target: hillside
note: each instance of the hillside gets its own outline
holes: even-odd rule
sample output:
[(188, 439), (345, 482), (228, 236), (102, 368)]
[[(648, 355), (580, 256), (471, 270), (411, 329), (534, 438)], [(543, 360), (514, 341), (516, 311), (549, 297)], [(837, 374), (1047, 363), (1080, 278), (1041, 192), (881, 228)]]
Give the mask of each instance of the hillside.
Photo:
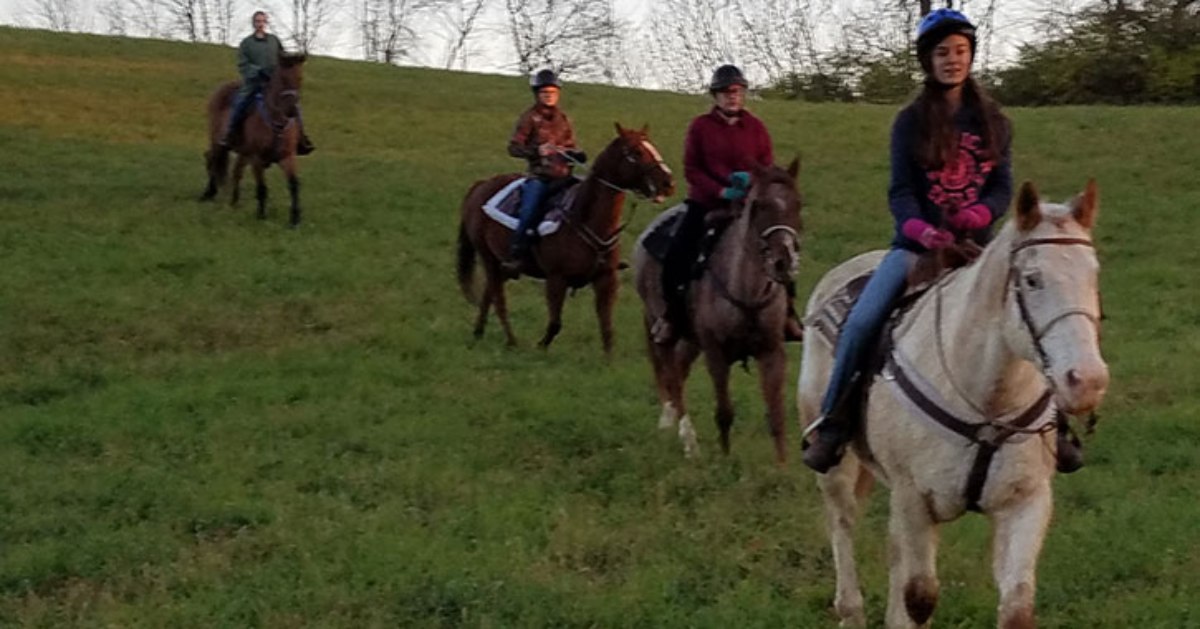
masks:
[[(521, 167), (503, 151), (512, 123), (530, 98), (523, 79), (313, 59), (305, 66), (305, 120), (319, 150), (301, 164), (305, 225), (285, 229), (287, 189), (276, 169), (269, 172), (272, 217), (255, 221), (251, 194), (239, 208), (195, 202), (203, 186), (204, 101), (234, 71), (231, 48), (0, 28), (0, 519), (0, 624), (38, 626), (832, 626), (833, 575), (814, 478), (795, 458), (787, 470), (774, 468), (754, 375), (735, 375), (734, 454), (718, 456), (709, 385), (698, 368), (688, 391), (706, 454), (697, 462), (683, 461), (675, 435), (660, 434), (631, 275), (625, 275), (617, 309), (617, 351), (605, 363), (588, 293), (567, 301), (563, 332), (548, 353), (533, 348), (546, 317), (539, 285), (525, 280), (509, 291), (520, 348), (507, 351), (495, 324), (480, 343), (470, 341), (472, 314), (453, 281), (453, 246), (460, 197), (477, 178)], [(1200, 624), (1199, 454), (1200, 291), (1193, 270), (1200, 267), (1200, 187), (1196, 108), (1089, 108), (1013, 109), (1017, 179), (1035, 179), (1047, 198), (1065, 199), (1094, 175), (1102, 190), (1098, 246), (1103, 267), (1104, 347), (1113, 381), (1083, 472), (1056, 480), (1056, 514), (1039, 570), (1038, 608), (1043, 627), (1182, 627)], [(752, 102), (773, 132), (778, 156), (802, 155), (806, 234), (801, 295), (835, 262), (886, 242), (887, 138), (893, 107)], [(708, 105), (702, 97), (568, 84), (562, 102), (593, 155), (612, 137), (612, 122), (650, 126), (652, 138), (678, 173), (686, 123)], [(986, 519), (969, 517), (945, 528), (939, 564), (942, 589), (936, 626), (987, 627), (995, 617)], [(859, 539), (859, 558), (871, 619), (881, 621), (886, 597), (886, 499), (880, 490), (867, 510)], [(636, 232), (657, 210), (640, 200), (625, 207)], [(792, 349), (791, 409), (800, 351)]]

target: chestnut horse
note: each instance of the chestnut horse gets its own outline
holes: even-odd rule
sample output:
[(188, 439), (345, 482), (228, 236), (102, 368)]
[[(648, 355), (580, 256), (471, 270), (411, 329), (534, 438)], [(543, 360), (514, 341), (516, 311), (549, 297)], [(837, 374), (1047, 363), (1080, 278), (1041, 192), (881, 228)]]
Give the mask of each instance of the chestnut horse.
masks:
[[(522, 274), (544, 279), (549, 320), (539, 346), (547, 348), (561, 329), (561, 312), (567, 290), (592, 284), (604, 351), (609, 354), (613, 346), (612, 313), (616, 297), (622, 208), (627, 190), (659, 202), (674, 191), (672, 173), (648, 138), (646, 126), (639, 130), (626, 129), (616, 124), (617, 137), (596, 157), (590, 173), (580, 184), (573, 203), (564, 216), (564, 225), (554, 233), (543, 237), (532, 247), (532, 258), (525, 261), (516, 275), (506, 272), (501, 265), (507, 254), (512, 231), (486, 215), (482, 207), (493, 195), (521, 175), (512, 174), (496, 176), (473, 184), (462, 203), (457, 252), (457, 276), (464, 295), (479, 306), (474, 332), (476, 340), (482, 336), (489, 308), (494, 306), (510, 347), (517, 343), (509, 322), (504, 287), (506, 281)], [(486, 285), (481, 300), (474, 297), (474, 271), (477, 253), (486, 275)]]
[[(263, 92), (261, 105), (254, 103), (245, 118), (239, 140), (232, 150), (237, 153), (232, 185), (231, 204), (236, 205), (239, 199), (239, 185), (246, 163), (251, 164), (256, 182), (257, 218), (266, 219), (267, 188), (264, 181), (264, 171), (273, 163), (278, 163), (286, 175), (291, 198), (290, 227), (297, 227), (301, 220), (296, 153), (300, 132), (297, 117), (303, 66), (306, 55), (280, 55), (279, 63)], [(210, 98), (207, 105), (210, 147), (205, 154), (209, 182), (200, 199), (212, 201), (226, 181), (229, 149), (218, 144), (224, 134), (235, 94), (242, 84), (239, 80), (222, 84)]]
[(716, 421), (722, 450), (728, 454), (734, 411), (728, 391), (731, 364), (753, 357), (759, 366), (762, 392), (766, 403), (777, 463), (786, 462), (786, 428), (785, 384), (787, 357), (784, 345), (784, 328), (789, 298), (785, 286), (798, 268), (802, 202), (795, 183), (800, 163), (793, 161), (787, 171), (775, 166), (758, 168), (753, 174), (753, 184), (743, 203), (734, 208), (734, 219), (715, 244), (703, 274), (689, 285), (687, 309), (691, 334), (668, 345), (656, 344), (650, 331), (654, 321), (666, 310), (661, 284), (662, 266), (646, 249), (646, 238), (666, 217), (683, 212), (683, 205), (666, 212), (643, 232), (635, 250), (636, 286), (643, 300), (645, 330), (662, 410), (658, 427), (670, 430), (678, 421), (678, 432), (688, 457), (698, 454), (695, 430), (685, 408), (683, 389), (692, 363), (702, 351), (717, 397)]
[[(1098, 263), (1092, 239), (1098, 204), (1095, 182), (1089, 182), (1084, 192), (1068, 204), (1041, 203), (1032, 184), (1026, 183), (1017, 200), (1016, 213), (972, 264), (945, 275), (917, 300), (889, 335), (891, 346), (879, 370), (864, 380), (867, 396), (857, 437), (840, 463), (820, 478), (837, 579), (834, 607), (844, 626), (867, 625), (853, 552), (853, 527), (873, 476), (890, 488), (889, 540), (889, 589), (885, 626), (893, 628), (927, 627), (940, 594), (935, 563), (940, 526), (974, 509), (991, 518), (994, 573), (999, 595), (997, 627), (1033, 629), (1037, 563), (1053, 509), (1051, 481), (1056, 469), (1055, 413), (1086, 414), (1102, 402), (1110, 377), (1099, 347)], [(835, 267), (816, 286), (809, 300), (798, 392), (799, 413), (806, 424), (815, 421), (832, 370), (834, 343), (821, 333), (829, 301), (842, 294), (840, 287), (876, 267), (884, 252), (870, 252)]]

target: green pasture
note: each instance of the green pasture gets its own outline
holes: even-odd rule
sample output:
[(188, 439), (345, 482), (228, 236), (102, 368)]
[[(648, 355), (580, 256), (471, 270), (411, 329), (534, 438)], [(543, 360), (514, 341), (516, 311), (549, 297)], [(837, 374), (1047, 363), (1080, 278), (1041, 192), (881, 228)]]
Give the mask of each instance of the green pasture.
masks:
[[(701, 368), (688, 393), (705, 451), (698, 461), (684, 461), (676, 435), (661, 431), (630, 273), (622, 276), (615, 355), (603, 360), (589, 290), (567, 301), (563, 332), (548, 352), (533, 347), (546, 321), (539, 283), (510, 284), (510, 306), (521, 346), (507, 350), (495, 321), (477, 344), (470, 333), (474, 310), (461, 297), (452, 272), (459, 200), (471, 181), (522, 166), (503, 150), (514, 119), (530, 98), (522, 78), (443, 72), (314, 58), (306, 65), (304, 112), (318, 151), (300, 163), (305, 224), (286, 229), (287, 189), (277, 169), (269, 173), (271, 217), (254, 220), (252, 193), (237, 208), (195, 201), (203, 186), (204, 100), (234, 70), (232, 48), (0, 29), (0, 625), (114, 627), (832, 627), (833, 574), (814, 477), (795, 457), (785, 470), (774, 466), (754, 371), (734, 375), (736, 421), (730, 457), (717, 453), (710, 387)], [(1015, 124), (1015, 173), (1061, 201), (1095, 176), (1102, 192), (1098, 239), (1106, 320), (1102, 336), (1113, 382), (1085, 471), (1056, 480), (1056, 515), (1040, 564), (1038, 607), (1042, 627), (1200, 627), (1200, 287), (1200, 111), (1192, 107), (1009, 109)], [(780, 160), (801, 155), (806, 229), (801, 295), (837, 261), (887, 242), (887, 138), (894, 107), (757, 101), (750, 105), (770, 125)], [(612, 124), (650, 125), (651, 136), (678, 174), (686, 123), (707, 106), (704, 97), (569, 84), (562, 100), (593, 156), (613, 137)], [(987, 521), (972, 515), (943, 529), (938, 627), (982, 627), (995, 623)], [(886, 501), (876, 492), (859, 531), (859, 555), (871, 622), (882, 623), (886, 583)], [(793, 345), (789, 402), (792, 453), (800, 451), (793, 406), (799, 347)], [(658, 208), (632, 199), (624, 210), (636, 233)]]

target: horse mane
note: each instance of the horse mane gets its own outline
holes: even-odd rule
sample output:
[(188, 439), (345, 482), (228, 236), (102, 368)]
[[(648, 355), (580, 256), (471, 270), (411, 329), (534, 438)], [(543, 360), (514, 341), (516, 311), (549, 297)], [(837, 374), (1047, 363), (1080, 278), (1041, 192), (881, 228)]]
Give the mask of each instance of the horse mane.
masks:
[[(607, 163), (617, 159), (615, 148), (622, 142), (626, 140), (626, 133), (633, 134), (638, 132), (628, 130), (624, 133), (619, 134), (609, 142), (593, 160), (591, 170), (578, 185), (582, 186), (589, 185), (605, 185), (598, 180), (597, 171), (602, 169)], [(579, 221), (587, 221), (590, 217), (591, 203), (589, 195), (582, 194), (582, 189), (573, 200), (569, 213), (577, 216)], [(644, 139), (644, 135), (638, 134)]]

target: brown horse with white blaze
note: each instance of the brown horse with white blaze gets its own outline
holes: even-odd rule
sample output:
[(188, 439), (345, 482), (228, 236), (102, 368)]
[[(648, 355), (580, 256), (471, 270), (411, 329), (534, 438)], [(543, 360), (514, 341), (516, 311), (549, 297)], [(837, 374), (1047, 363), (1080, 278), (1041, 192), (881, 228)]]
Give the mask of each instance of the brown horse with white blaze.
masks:
[[(582, 181), (571, 206), (565, 213), (562, 228), (538, 241), (516, 275), (505, 271), (502, 264), (508, 252), (512, 231), (486, 215), (482, 207), (493, 195), (520, 176), (516, 174), (499, 175), (473, 184), (462, 203), (457, 252), (457, 277), (465, 296), (480, 306), (473, 333), (476, 339), (482, 337), (489, 309), (494, 306), (510, 346), (517, 344), (508, 317), (504, 283), (522, 274), (544, 279), (549, 320), (539, 346), (547, 348), (561, 329), (561, 311), (568, 288), (578, 288), (591, 284), (595, 293), (595, 303), (604, 351), (609, 354), (613, 346), (612, 313), (616, 298), (622, 210), (627, 190), (658, 202), (675, 191), (672, 173), (648, 137), (648, 129), (634, 130), (615, 124), (617, 136), (596, 158), (589, 175)], [(481, 299), (475, 299), (474, 272), (477, 256), (486, 274), (486, 285)]]
[(754, 358), (759, 368), (762, 393), (766, 403), (777, 463), (786, 462), (786, 433), (785, 380), (787, 368), (784, 333), (789, 297), (786, 287), (799, 264), (801, 198), (796, 183), (800, 163), (796, 159), (787, 170), (774, 166), (760, 167), (753, 174), (753, 184), (743, 203), (734, 207), (732, 221), (714, 245), (703, 273), (689, 284), (687, 309), (689, 334), (666, 345), (654, 342), (651, 325), (666, 309), (661, 283), (662, 267), (646, 248), (646, 239), (669, 214), (683, 212), (682, 206), (668, 211), (644, 231), (635, 250), (636, 286), (643, 301), (646, 336), (662, 409), (658, 427), (668, 430), (676, 425), (687, 456), (698, 454), (696, 433), (686, 409), (683, 388), (693, 362), (703, 352), (717, 398), (716, 418), (722, 450), (728, 454), (734, 411), (728, 388), (732, 363)]
[(209, 182), (200, 200), (213, 200), (226, 181), (230, 149), (237, 153), (232, 182), (231, 205), (236, 205), (239, 199), (239, 185), (245, 166), (251, 165), (256, 180), (257, 218), (266, 219), (267, 188), (264, 179), (264, 172), (272, 163), (278, 163), (286, 175), (291, 199), (289, 226), (298, 227), (301, 217), (296, 157), (300, 133), (298, 115), (302, 70), (307, 55), (281, 55), (278, 65), (263, 93), (261, 105), (253, 104), (245, 119), (239, 141), (231, 148), (220, 146), (235, 94), (241, 85), (241, 81), (231, 81), (220, 86), (209, 99), (207, 106), (210, 147), (205, 154)]

